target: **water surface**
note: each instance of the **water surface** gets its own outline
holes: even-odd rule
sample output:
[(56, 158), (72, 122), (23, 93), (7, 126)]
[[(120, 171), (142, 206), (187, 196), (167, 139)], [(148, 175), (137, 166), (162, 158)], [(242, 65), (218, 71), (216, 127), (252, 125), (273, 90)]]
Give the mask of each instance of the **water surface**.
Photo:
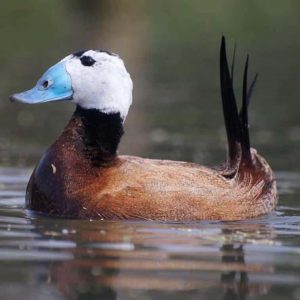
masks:
[(300, 299), (300, 208), (296, 205), (300, 194), (300, 173), (277, 172), (281, 203), (273, 214), (252, 220), (236, 222), (203, 222), (183, 224), (174, 223), (105, 221), (56, 219), (33, 215), (24, 209), (24, 191), (30, 171), (26, 169), (2, 168), (0, 174), (0, 275), (1, 299), (19, 299), (21, 295), (26, 295), (26, 299), (185, 299), (284, 299)]

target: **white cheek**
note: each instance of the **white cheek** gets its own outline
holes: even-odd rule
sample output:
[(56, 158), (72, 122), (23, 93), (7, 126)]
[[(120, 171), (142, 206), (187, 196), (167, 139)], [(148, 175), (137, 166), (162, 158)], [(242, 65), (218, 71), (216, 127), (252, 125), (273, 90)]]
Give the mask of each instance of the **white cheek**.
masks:
[(113, 64), (111, 62), (103, 61), (101, 63), (97, 63), (93, 66), (89, 67), (82, 65), (79, 59), (72, 59), (66, 63), (66, 68), (72, 79), (72, 86), (74, 91), (73, 98), (74, 102), (87, 109), (98, 109), (106, 113), (120, 113), (123, 119), (125, 119), (132, 101), (132, 83), (129, 75), (123, 65)]

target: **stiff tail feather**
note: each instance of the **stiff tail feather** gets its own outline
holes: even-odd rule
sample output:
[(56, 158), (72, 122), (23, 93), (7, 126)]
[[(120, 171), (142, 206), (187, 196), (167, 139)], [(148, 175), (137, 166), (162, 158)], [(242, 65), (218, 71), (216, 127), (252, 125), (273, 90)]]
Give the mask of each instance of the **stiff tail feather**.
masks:
[(242, 106), (239, 113), (238, 110), (233, 85), (233, 78), (235, 58), (236, 47), (234, 47), (233, 61), (230, 73), (226, 53), (226, 46), (225, 37), (222, 36), (220, 55), (220, 71), (221, 91), (223, 110), (228, 143), (228, 153), (227, 170), (237, 170), (241, 163), (251, 167), (252, 162), (250, 144), (248, 117), (248, 107), (251, 95), (252, 95), (253, 89), (257, 79), (257, 73), (255, 76), (249, 88), (247, 83), (248, 79), (248, 72), (249, 56), (247, 56), (244, 72), (243, 81), (243, 89)]

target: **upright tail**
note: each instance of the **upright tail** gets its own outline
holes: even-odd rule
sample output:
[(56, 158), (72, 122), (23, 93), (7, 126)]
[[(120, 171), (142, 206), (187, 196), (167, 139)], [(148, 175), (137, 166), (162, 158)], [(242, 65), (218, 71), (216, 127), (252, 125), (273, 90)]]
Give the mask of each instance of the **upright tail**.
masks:
[(248, 107), (250, 99), (257, 78), (256, 74), (248, 89), (247, 79), (249, 56), (246, 60), (243, 79), (243, 88), (242, 103), (240, 111), (238, 111), (236, 100), (233, 87), (233, 79), (235, 51), (230, 74), (226, 53), (225, 37), (222, 38), (220, 53), (220, 74), (223, 111), (228, 142), (228, 159), (226, 167), (221, 173), (225, 178), (234, 178), (235, 185), (235, 189), (239, 189), (240, 196), (233, 196), (236, 204), (240, 198), (238, 207), (242, 210), (237, 214), (240, 219), (242, 215), (249, 217), (251, 215), (252, 217), (267, 213), (273, 210), (277, 202), (277, 191), (275, 178), (272, 170), (264, 158), (258, 154), (256, 150), (250, 147), (250, 143), (248, 123)]
[(244, 71), (242, 105), (240, 112), (238, 110), (233, 87), (233, 78), (235, 54), (235, 48), (234, 51), (233, 60), (230, 74), (226, 53), (226, 45), (224, 36), (222, 36), (220, 55), (220, 70), (221, 92), (225, 124), (228, 142), (228, 152), (227, 171), (236, 171), (240, 164), (251, 166), (252, 162), (250, 144), (248, 118), (248, 106), (253, 89), (258, 75), (256, 74), (249, 88), (247, 84), (247, 79), (249, 56), (247, 58)]

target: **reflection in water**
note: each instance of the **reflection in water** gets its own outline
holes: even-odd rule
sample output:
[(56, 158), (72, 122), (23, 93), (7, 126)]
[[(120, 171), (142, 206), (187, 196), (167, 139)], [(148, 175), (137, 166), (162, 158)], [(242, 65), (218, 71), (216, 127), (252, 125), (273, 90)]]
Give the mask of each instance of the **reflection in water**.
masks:
[[(251, 282), (251, 278), (248, 274), (260, 273), (265, 274), (273, 274), (272, 264), (245, 263), (245, 255), (242, 244), (256, 231), (265, 232), (262, 238), (266, 240), (273, 235), (265, 226), (249, 226), (250, 230), (241, 226), (229, 229), (222, 225), (212, 226), (208, 224), (201, 229), (196, 225), (180, 225), (152, 224), (123, 222), (100, 222), (84, 223), (83, 228), (76, 230), (76, 221), (70, 229), (64, 229), (64, 238), (77, 243), (77, 247), (70, 249), (74, 258), (63, 262), (55, 262), (50, 266), (47, 283), (55, 286), (68, 299), (81, 299), (80, 295), (101, 297), (105, 295), (105, 299), (117, 299), (117, 295), (129, 295), (148, 296), (158, 300), (166, 295), (179, 299), (198, 296), (203, 293), (223, 295), (223, 299), (246, 299), (247, 295), (265, 295), (271, 287), (263, 282)], [(238, 233), (244, 236), (245, 240), (238, 243), (231, 243), (227, 242)], [(45, 234), (45, 228), (49, 229), (49, 220), (45, 220), (44, 226), (40, 227), (41, 234)], [(218, 250), (218, 241), (223, 241), (223, 245)], [(52, 231), (53, 236), (61, 234), (58, 232)], [(41, 219), (37, 223), (41, 225)], [(73, 230), (73, 234), (68, 232)]]
[[(232, 244), (225, 244), (221, 247), (222, 257), (222, 262), (229, 265), (228, 271), (221, 273), (221, 282), (223, 285), (224, 291), (224, 295), (222, 299), (226, 300), (233, 299), (247, 299), (249, 295), (254, 296), (267, 294), (269, 292), (271, 285), (269, 284), (252, 282), (249, 278), (247, 265), (245, 261), (245, 253), (243, 249), (243, 245), (235, 246)], [(267, 269), (263, 267), (256, 271), (268, 273), (273, 273), (273, 269), (270, 265)], [(239, 266), (239, 268), (234, 269), (233, 266)]]
[[(248, 292), (248, 277), (247, 272), (243, 271), (239, 273), (233, 270), (221, 274), (221, 281), (224, 285), (225, 291), (223, 299), (246, 299)], [(228, 263), (239, 263), (245, 265), (243, 246), (238, 246), (238, 248), (233, 248), (235, 247), (231, 244), (225, 245), (220, 250), (224, 253), (222, 256), (222, 261)]]

